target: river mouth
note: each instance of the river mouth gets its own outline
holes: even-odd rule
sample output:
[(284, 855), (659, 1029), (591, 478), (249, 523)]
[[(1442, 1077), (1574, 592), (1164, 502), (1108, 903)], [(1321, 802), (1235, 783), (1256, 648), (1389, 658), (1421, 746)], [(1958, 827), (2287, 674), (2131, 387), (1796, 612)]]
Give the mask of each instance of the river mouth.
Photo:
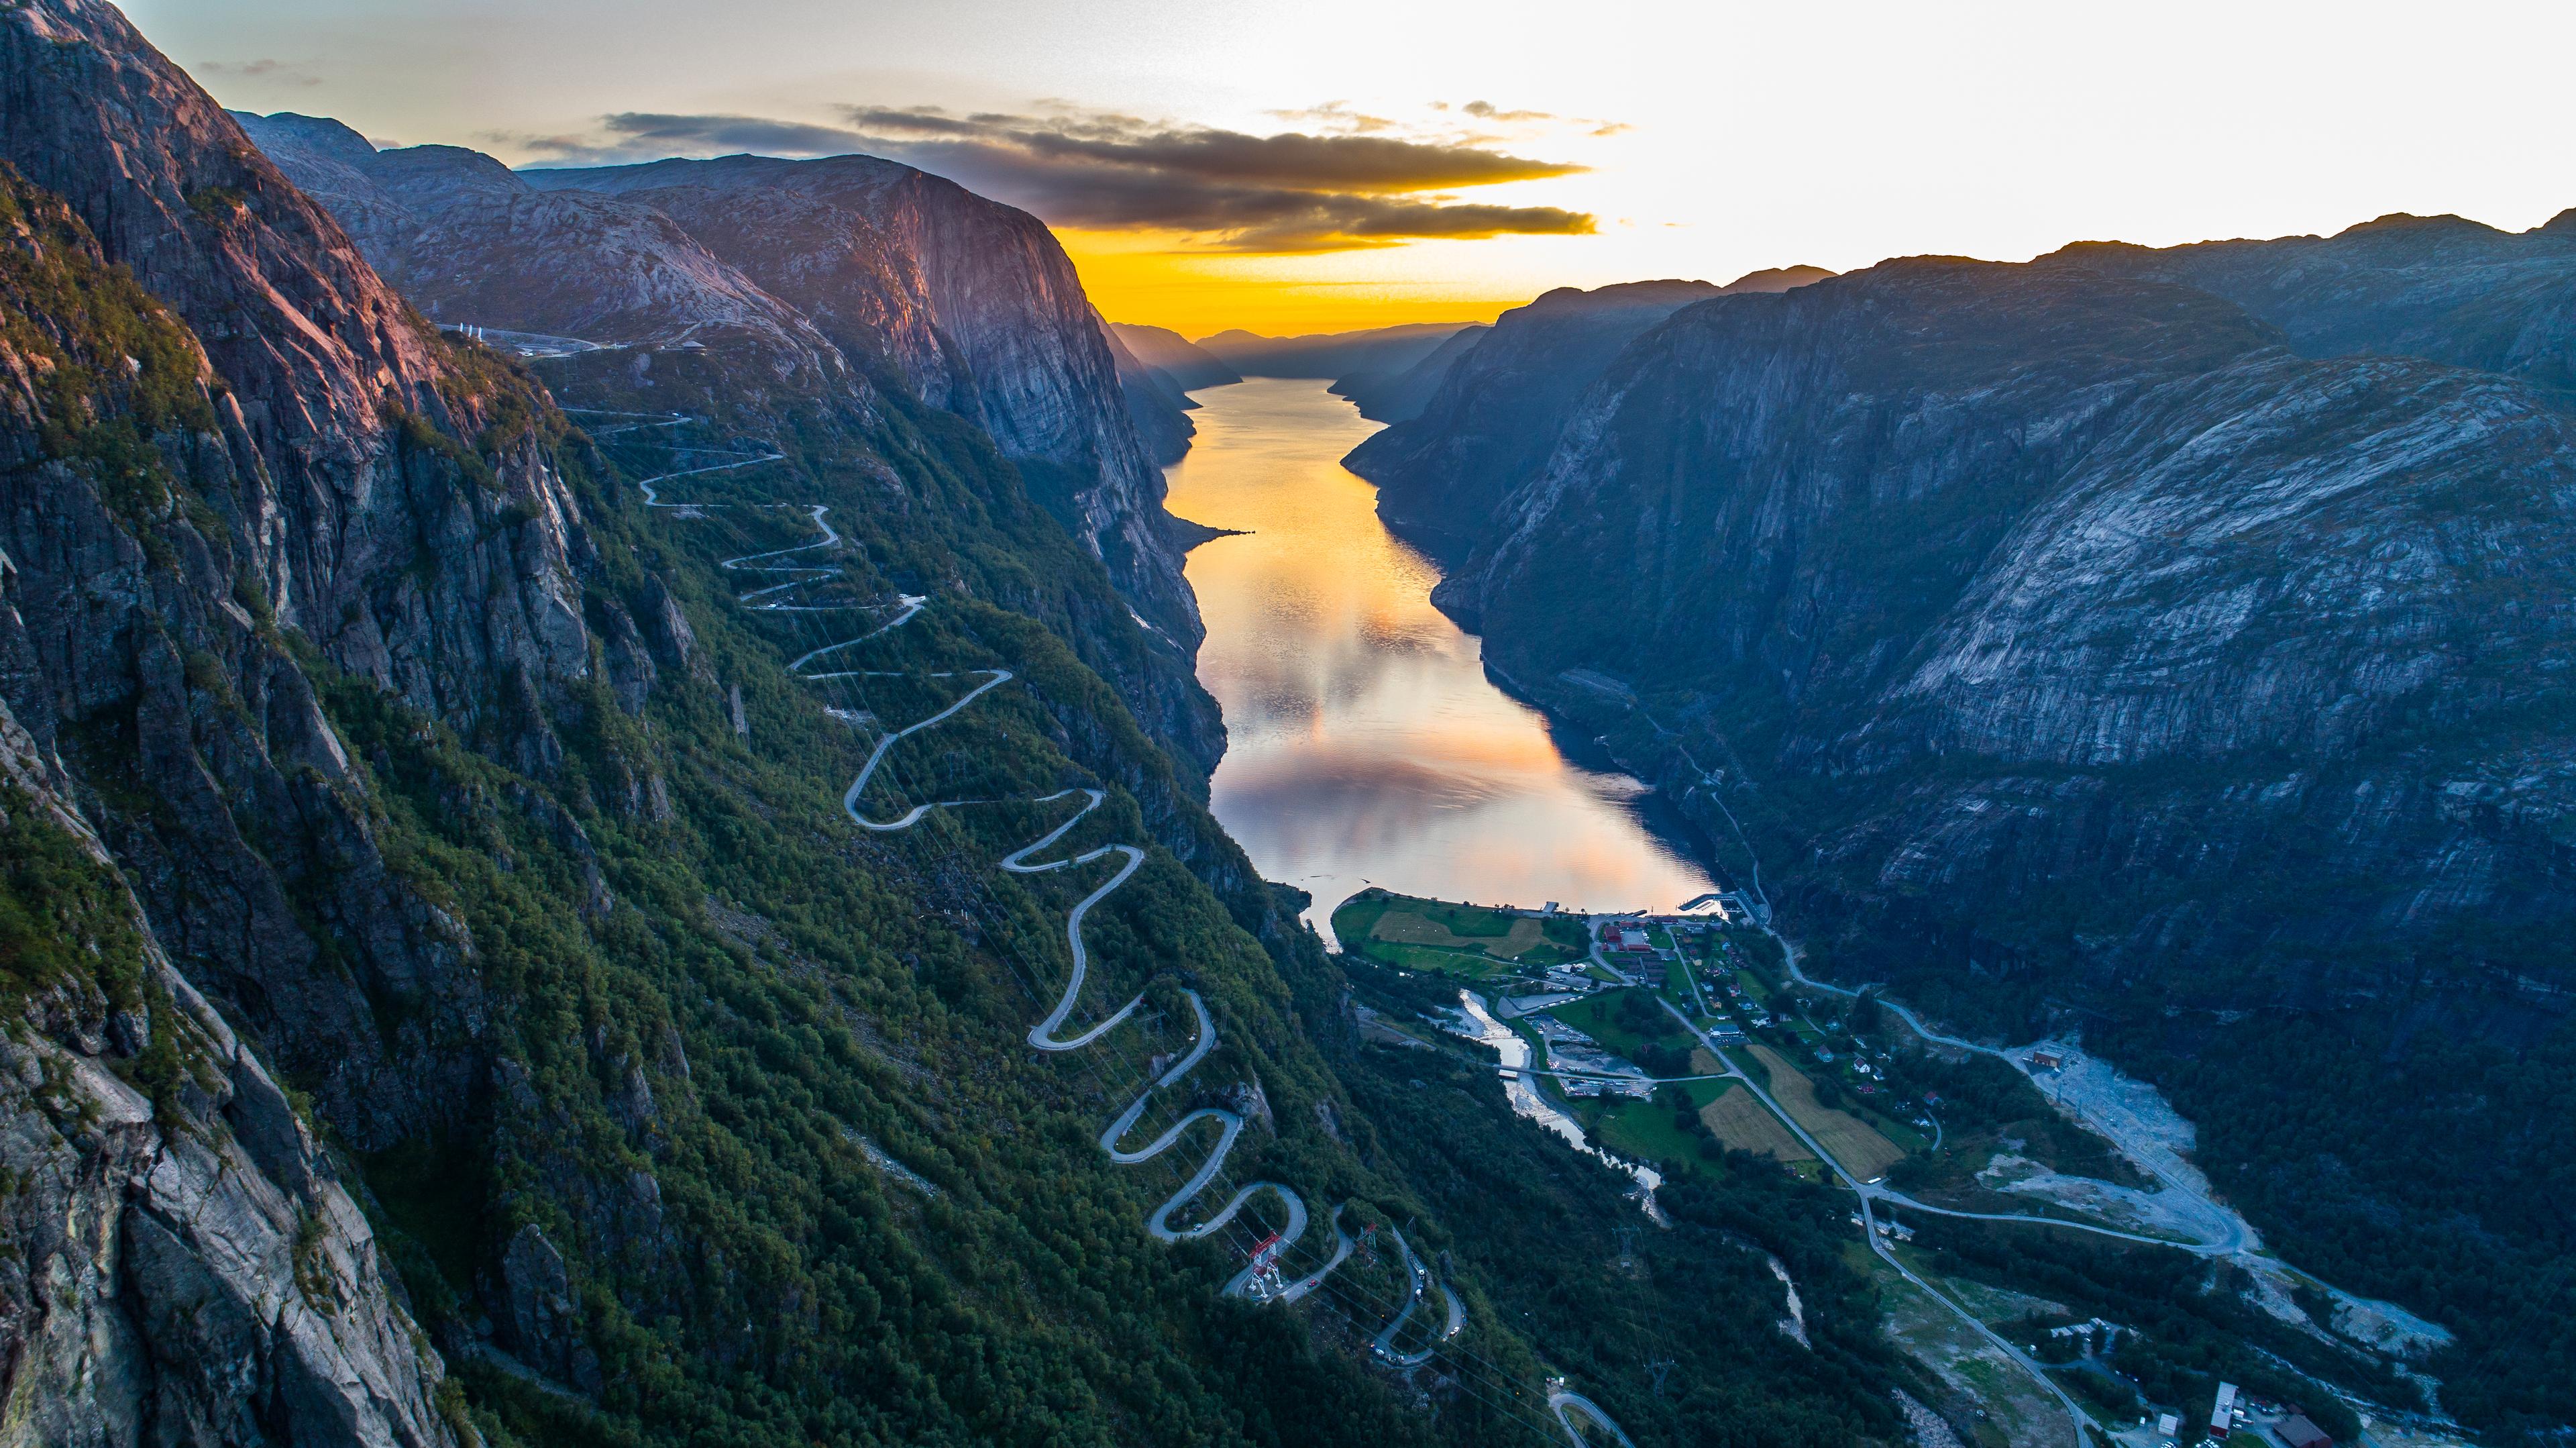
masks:
[(1258, 378), (1200, 392), (1193, 449), (1167, 472), (1171, 511), (1211, 527), (1245, 530), (1195, 548), (1186, 567), (1206, 628), (1197, 674), (1224, 710), (1229, 746), (1211, 781), (1212, 809), (1265, 878), (1307, 890), (1315, 900), (1305, 917), (1330, 941), (1332, 908), (1368, 885), (1434, 898), (1599, 911), (1666, 910), (1715, 887), (1673, 818), (1641, 783), (1586, 755), (1587, 741), (1560, 738), (1540, 712), (1506, 694), (1483, 670), (1481, 643), (1429, 603), (1441, 566), (1378, 520), (1373, 487), (1341, 467), (1340, 458), (1378, 428), (1319, 380)]

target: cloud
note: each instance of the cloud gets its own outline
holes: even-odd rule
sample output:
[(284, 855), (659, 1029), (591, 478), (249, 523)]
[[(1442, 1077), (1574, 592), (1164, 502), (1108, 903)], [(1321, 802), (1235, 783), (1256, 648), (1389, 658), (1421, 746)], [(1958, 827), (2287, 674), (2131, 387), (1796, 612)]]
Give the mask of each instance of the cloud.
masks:
[[(844, 127), (735, 115), (624, 113), (603, 117), (600, 137), (519, 137), (516, 143), (553, 161), (592, 164), (740, 150), (810, 156), (858, 152), (901, 160), (1032, 211), (1052, 223), (1090, 229), (1182, 231), (1219, 250), (1301, 252), (1376, 248), (1424, 238), (1480, 238), (1511, 234), (1580, 235), (1596, 229), (1593, 216), (1560, 208), (1464, 203), (1449, 193), (1458, 189), (1567, 176), (1584, 166), (1522, 157), (1468, 142), (1408, 140), (1361, 133), (1255, 135), (1217, 128), (1176, 126), (1113, 113), (1081, 112), (1040, 117), (992, 113), (957, 115), (936, 107), (847, 106)], [(1320, 107), (1353, 123), (1371, 120)]]
[(1281, 120), (1353, 134), (1376, 134), (1398, 129), (1399, 123), (1391, 118), (1352, 111), (1345, 101), (1331, 101), (1312, 107), (1270, 110), (1265, 113)]
[(1432, 110), (1445, 112), (1452, 110), (1487, 122), (1530, 129), (1571, 128), (1591, 137), (1607, 137), (1626, 133), (1636, 128), (1630, 123), (1562, 114), (1533, 109), (1503, 109), (1479, 98), (1453, 107), (1449, 102), (1435, 101), (1430, 103)]
[(306, 72), (291, 63), (268, 57), (261, 57), (242, 61), (217, 61), (200, 63), (192, 68), (199, 73), (244, 80), (256, 80), (272, 85), (311, 87), (320, 83), (320, 77)]
[(1550, 122), (1565, 119), (1555, 114), (1536, 110), (1500, 110), (1484, 100), (1474, 100), (1458, 108), (1465, 113), (1483, 119), (1509, 123)]

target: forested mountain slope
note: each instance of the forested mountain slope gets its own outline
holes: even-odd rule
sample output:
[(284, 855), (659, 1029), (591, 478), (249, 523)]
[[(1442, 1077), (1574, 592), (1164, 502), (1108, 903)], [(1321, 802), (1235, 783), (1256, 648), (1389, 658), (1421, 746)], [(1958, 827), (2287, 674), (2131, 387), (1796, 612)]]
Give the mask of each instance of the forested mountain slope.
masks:
[[(1509, 1323), (1488, 1280), (1512, 1258), (1471, 1244), (1336, 1072), (1352, 1063), (1338, 977), (1102, 676), (1145, 656), (1109, 572), (982, 431), (903, 390), (791, 399), (676, 345), (560, 359), (572, 413), (533, 374), (425, 323), (220, 109), (99, 0), (34, 0), (0, 12), (0, 396), (0, 589), (0, 998), (10, 1025), (0, 1086), (0, 1394), (11, 1430), (41, 1441), (258, 1444), (1504, 1443), (1541, 1441), (1531, 1396), (1556, 1371), (1619, 1403), (1645, 1387), (1591, 1380), (1645, 1351), (1679, 1287), (1620, 1279), (1581, 1309), (1527, 1297)], [(1888, 1441), (1892, 1366), (1835, 1251), (1840, 1219), (1748, 1162), (1732, 1231), (1813, 1264), (1824, 1353), (1771, 1330), (1782, 1300), (1760, 1257), (1711, 1224), (1693, 1239), (1701, 1347), (1742, 1369), (1703, 1398), (1710, 1420), (1763, 1441)], [(1346, 1227), (1372, 1244), (1295, 1308), (1225, 1296), (1276, 1208), (1197, 1241), (1158, 1242), (1145, 1223), (1211, 1154), (1206, 1119), (1132, 1166), (1102, 1150), (1103, 1128), (1188, 1050), (1190, 1093), (1129, 1124), (1147, 1136), (1221, 1103), (1243, 1132), (1189, 1213), (1256, 1179), (1291, 1182), (1316, 1211), (1305, 1253)], [(1405, 1299), (1398, 1229), (1460, 1295), (1459, 1326), (1403, 1371), (1371, 1359), (1367, 1335)], [(1033, 1054), (1029, 1027), (1074, 974), (1071, 939), (1089, 943), (1078, 1022), (1141, 1005), (1096, 1051)], [(1552, 1191), (1601, 1196), (1603, 1169), (1555, 1152)], [(1077, 863), (1016, 873), (993, 867), (1045, 835)], [(1641, 1442), (1700, 1441), (1699, 1420), (1648, 1408)], [(1529, 1133), (1478, 1074), (1481, 1131)], [(668, 416), (638, 369), (707, 410)]]
[[(2564, 1252), (2564, 1225), (2520, 1205), (2543, 1196), (2555, 1148), (2519, 1115), (2403, 1139), (2366, 1132), (2380, 1086), (2312, 1070), (2267, 1100), (2242, 1084), (2272, 1066), (2266, 1033), (2294, 1020), (2305, 1053), (2330, 1038), (2402, 1075), (2410, 1048), (2480, 1062), (2459, 1089), (2519, 1100), (2517, 1048), (2559, 1037), (2576, 982), (2557, 943), (2576, 920), (2576, 740), (2565, 665), (2576, 628), (2576, 418), (2563, 393), (2514, 375), (2397, 356), (2302, 357), (2274, 326), (2210, 291), (2058, 258), (2024, 266), (1912, 258), (1779, 295), (1718, 298), (1678, 312), (1611, 363), (1438, 599), (1483, 629), (1491, 667), (1593, 729), (1710, 826), (1722, 870), (1761, 882), (1828, 973), (1892, 980), (1920, 1006), (2012, 1034), (2078, 1025), (2230, 1113), (2211, 1125), (2222, 1180), (2294, 1229), (2282, 1244), (2462, 1328), (2459, 1395), (2490, 1427), (2572, 1406), (2537, 1384), (2567, 1285), (2520, 1269)], [(2427, 1170), (2462, 1132), (2480, 1144), (2458, 1177)]]
[(1162, 479), (1138, 434), (1112, 358), (1060, 248), (1032, 218), (906, 168), (860, 156), (800, 164), (750, 158), (574, 173), (513, 173), (486, 155), (442, 145), (379, 152), (338, 121), (283, 114), (238, 118), (291, 176), (344, 216), (369, 258), (439, 321), (576, 337), (610, 346), (550, 360), (549, 376), (597, 403), (701, 412), (774, 444), (794, 433), (840, 448), (849, 423), (873, 416), (881, 392), (907, 393), (986, 430), (1040, 482), (1039, 495), (1108, 568), (1135, 614), (1090, 620), (1082, 636), (1085, 659), (1111, 678), (1155, 735), (1203, 774), (1223, 746), (1216, 710), (1189, 670), (1200, 627), (1179, 567), (1186, 536), (1161, 509)]

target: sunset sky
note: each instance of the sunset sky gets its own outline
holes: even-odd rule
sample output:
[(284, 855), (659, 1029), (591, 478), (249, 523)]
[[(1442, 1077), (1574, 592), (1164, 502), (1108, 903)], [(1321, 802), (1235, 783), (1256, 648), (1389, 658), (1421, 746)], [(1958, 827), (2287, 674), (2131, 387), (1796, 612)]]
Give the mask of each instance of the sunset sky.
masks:
[(892, 155), (1034, 211), (1058, 229), (1107, 316), (1203, 334), (1231, 326), (1282, 333), (1491, 316), (1548, 288), (1670, 275), (1714, 279), (1801, 261), (1842, 270), (1925, 251), (2019, 260), (2083, 237), (2154, 243), (2334, 230), (2388, 211), (2455, 212), (2518, 231), (2576, 204), (2576, 132), (2563, 119), (2563, 59), (2576, 51), (2576, 7), (2561, 3), (2343, 4), (1493, 3), (955, 0), (939, 5), (837, 0), (128, 0), (127, 13), (228, 106), (336, 115), (382, 143), (463, 143), (523, 165), (734, 153)]

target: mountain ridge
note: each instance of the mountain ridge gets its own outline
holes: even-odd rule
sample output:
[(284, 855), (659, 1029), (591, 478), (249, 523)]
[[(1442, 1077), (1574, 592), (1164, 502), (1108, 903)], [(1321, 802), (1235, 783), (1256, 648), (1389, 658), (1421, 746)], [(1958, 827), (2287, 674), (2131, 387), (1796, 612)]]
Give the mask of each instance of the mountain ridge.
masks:
[(1702, 281), (1668, 279), (1611, 285), (1591, 290), (1557, 288), (1510, 312), (1438, 374), (1409, 380), (1421, 399), (1410, 416), (1387, 415), (1392, 425), (1365, 440), (1344, 458), (1344, 465), (1379, 487), (1378, 512), (1388, 523), (1442, 554), (1458, 555), (1477, 536), (1516, 480), (1537, 464), (1584, 389), (1627, 344), (1679, 309), (1710, 297), (1782, 291), (1832, 274), (1820, 268), (1801, 266), (1757, 271), (1721, 287)]
[[(417, 1445), (1209, 1444), (1545, 1441), (1550, 1388), (1574, 1380), (1651, 1444), (1716, 1418), (1766, 1437), (1889, 1438), (1891, 1364), (1823, 1193), (1761, 1168), (1671, 1193), (1674, 1223), (1634, 1277), (1596, 1270), (1630, 1181), (1520, 1122), (1482, 1065), (1433, 1070), (1445, 1130), (1398, 1156), (1361, 1100), (1431, 1101), (1406, 1057), (1362, 1044), (1342, 974), (1206, 811), (1191, 767), (1126, 700), (1171, 657), (1067, 522), (1057, 480), (883, 368), (817, 391), (719, 346), (600, 346), (521, 361), (424, 320), (210, 99), (99, 0), (35, 0), (0, 11), (0, 147), (57, 185), (8, 180), (0, 217), (0, 1000), (0, 1393), (13, 1425), (48, 1442)], [(1313, 1193), (1300, 1273), (1354, 1242), (1312, 1299), (1255, 1306), (1227, 1294), (1293, 1226), (1265, 1196), (1231, 1223), (1153, 1235), (1176, 1205), (1216, 1209), (1218, 1168)], [(1026, 1047), (1047, 1000), (1118, 1028), (1070, 1072)], [(1690, 1313), (1688, 1398), (1653, 1396), (1632, 1370), (1676, 1312)], [(1160, 1131), (1206, 1174), (1158, 1182), (1115, 1145)], [(1477, 1186), (1502, 1146), (1518, 1235), (1475, 1238), (1500, 1197)], [(1795, 1266), (1808, 1336), (1775, 1332), (1786, 1292), (1765, 1254)], [(1436, 1261), (1449, 1325), (1413, 1307)], [(1066, 865), (1015, 870), (1036, 840), (1064, 844)], [(1152, 1090), (1186, 1056), (1191, 1096)]]
[[(2551, 943), (2570, 926), (2568, 711), (2559, 659), (2571, 643), (2564, 560), (2576, 546), (2576, 413), (2552, 371), (2561, 313), (2517, 310), (2563, 284), (2557, 244), (2406, 223), (2317, 242), (2071, 251), (2020, 264), (1909, 257), (1781, 294), (1710, 298), (1679, 310), (1620, 349), (1518, 475), (1433, 599), (1479, 633), (1495, 675), (1589, 735), (1704, 826), (1722, 879), (1758, 884), (1820, 974), (1886, 989), (1971, 1034), (2083, 1030), (2203, 1121), (2209, 1169), (2283, 1248), (2457, 1327), (2460, 1341), (2435, 1365), (2450, 1409), (2496, 1432), (2570, 1411), (2544, 1379), (2530, 1324), (2564, 1315), (2564, 1293), (2528, 1272), (2566, 1250), (2561, 1226), (2518, 1205), (2548, 1173), (2551, 1148), (2500, 1123), (2427, 1122), (2374, 1135), (2379, 1095), (2432, 1062), (2504, 1100), (2523, 1051), (2563, 1056), (2576, 987)], [(2474, 1249), (2495, 1262), (2470, 1292), (2428, 1285), (2420, 1264)], [(2349, 1068), (2304, 1080), (2268, 1070), (2273, 1035)], [(1633, 703), (1582, 686), (1573, 671), (1617, 679)]]
[(366, 219), (360, 235), (389, 274), (424, 289), (425, 309), (452, 322), (545, 334), (592, 325), (607, 349), (580, 346), (539, 363), (557, 383), (610, 407), (718, 406), (733, 426), (778, 439), (809, 426), (838, 432), (841, 414), (872, 417), (886, 388), (905, 391), (986, 431), (1039, 482), (1036, 489), (1117, 580), (1158, 659), (1111, 667), (1109, 652), (1134, 653), (1134, 640), (1091, 652), (1154, 731), (1205, 772), (1222, 749), (1222, 722), (1188, 667), (1202, 629), (1179, 570), (1188, 532), (1162, 510), (1162, 479), (1138, 426), (1166, 427), (1162, 446), (1185, 445), (1186, 423), (1162, 401), (1128, 388), (1062, 251), (1033, 219), (901, 165), (858, 156), (811, 163), (746, 158), (574, 171), (512, 172), (491, 158), (450, 146), (373, 152), (363, 173), (354, 164), (362, 137), (327, 119), (248, 117), (247, 124), (313, 178), (323, 195)]

